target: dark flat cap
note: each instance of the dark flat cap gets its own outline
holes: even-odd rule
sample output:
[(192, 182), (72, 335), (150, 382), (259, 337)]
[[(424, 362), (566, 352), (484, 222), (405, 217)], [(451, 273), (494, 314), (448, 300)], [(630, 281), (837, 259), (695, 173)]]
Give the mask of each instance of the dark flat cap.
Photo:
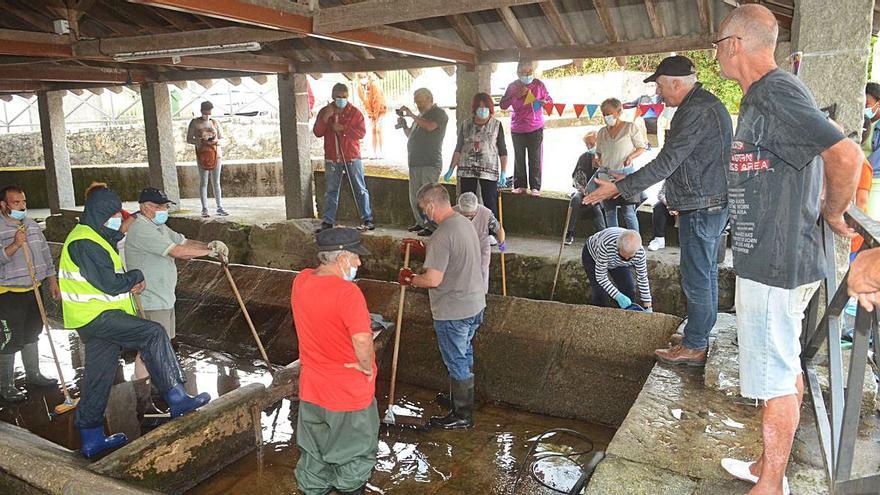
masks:
[(371, 254), (362, 244), (362, 240), (360, 232), (352, 228), (338, 228), (338, 227), (321, 231), (316, 236), (316, 241), (319, 251), (335, 251), (342, 250), (363, 256), (368, 256)]
[(668, 57), (662, 60), (653, 74), (644, 80), (645, 83), (654, 82), (661, 76), (671, 76), (675, 77), (692, 75), (696, 73), (693, 62), (689, 58), (678, 55)]

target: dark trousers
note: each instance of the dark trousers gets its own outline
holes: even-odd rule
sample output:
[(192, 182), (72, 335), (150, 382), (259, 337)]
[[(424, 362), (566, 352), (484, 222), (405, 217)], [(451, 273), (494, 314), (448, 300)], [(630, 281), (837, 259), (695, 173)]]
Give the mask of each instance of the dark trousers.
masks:
[(669, 226), (674, 225), (674, 217), (669, 212), (667, 205), (660, 201), (654, 204), (652, 213), (653, 235), (656, 238), (665, 238), (668, 225)]
[(77, 330), (85, 350), (85, 369), (80, 401), (76, 411), (75, 425), (79, 428), (90, 428), (102, 425), (110, 391), (115, 379), (121, 349), (138, 350), (149, 372), (151, 380), (162, 394), (183, 381), (181, 369), (164, 328), (157, 323), (130, 315), (118, 310), (103, 312), (91, 322)]
[(495, 217), (498, 218), (497, 205), (498, 200), (497, 181), (486, 179), (481, 179), (460, 177), (459, 181), (461, 193), (470, 192), (476, 194), (479, 187), (484, 206), (490, 209)]
[(606, 229), (605, 213), (599, 203), (592, 205), (584, 205), (582, 202), (584, 195), (579, 192), (575, 192), (570, 201), (571, 211), (571, 217), (566, 235), (573, 236), (575, 231), (577, 222), (582, 215), (587, 211), (591, 211), (593, 215), (596, 232)]
[[(609, 295), (598, 283), (595, 272), (595, 261), (589, 251), (588, 247), (588, 243), (585, 243), (582, 253), (582, 260), (584, 268), (590, 281), (591, 289), (591, 304), (598, 306), (613, 307), (618, 307), (617, 303), (612, 301)], [(616, 287), (619, 291), (629, 297), (632, 301), (636, 301), (636, 287), (629, 267), (620, 267), (609, 270), (609, 276)]]
[(21, 350), (25, 345), (37, 342), (43, 325), (33, 290), (25, 292), (7, 292), (0, 295), (0, 354), (13, 354)]
[[(527, 133), (512, 133), (512, 139), (514, 150), (515, 161), (514, 170), (514, 188), (541, 189), (542, 152), (543, 132), (543, 128)], [(528, 169), (526, 163), (528, 157)]]

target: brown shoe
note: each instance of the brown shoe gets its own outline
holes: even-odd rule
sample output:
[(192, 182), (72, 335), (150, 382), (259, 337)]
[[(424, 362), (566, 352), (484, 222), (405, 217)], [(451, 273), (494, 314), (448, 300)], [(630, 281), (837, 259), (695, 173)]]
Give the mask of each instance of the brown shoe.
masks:
[(655, 350), (655, 355), (657, 360), (665, 364), (672, 365), (701, 366), (705, 365), (707, 353), (707, 349), (697, 350), (689, 349), (681, 345), (676, 345), (669, 349), (661, 349)]
[(677, 346), (681, 345), (683, 340), (684, 336), (681, 334), (676, 333), (671, 336), (669, 340), (670, 346), (671, 347)]

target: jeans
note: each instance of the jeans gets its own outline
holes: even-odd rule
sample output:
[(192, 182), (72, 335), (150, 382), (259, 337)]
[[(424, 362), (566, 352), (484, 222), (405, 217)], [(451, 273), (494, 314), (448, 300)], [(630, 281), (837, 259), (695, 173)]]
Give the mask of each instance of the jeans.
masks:
[(718, 279), (717, 258), (721, 235), (729, 218), (727, 206), (683, 212), (679, 214), (680, 228), (679, 234), (681, 283), (687, 302), (687, 323), (684, 330), (683, 346), (689, 349), (705, 349), (708, 345), (708, 336), (717, 319), (718, 292)]
[(654, 238), (665, 238), (666, 236), (667, 227), (674, 224), (674, 217), (669, 212), (667, 205), (660, 201), (659, 201), (653, 205), (652, 217), (653, 233)]
[(627, 229), (640, 232), (636, 209), (637, 205), (625, 202), (624, 198), (617, 198), (601, 202), (605, 212), (605, 221), (607, 227), (618, 227), (618, 209), (622, 210), (624, 218), (624, 222)]
[[(589, 279), (591, 287), (591, 304), (596, 306), (611, 307), (618, 307), (616, 301), (612, 301), (609, 295), (605, 290), (598, 282), (595, 272), (595, 261), (589, 251), (587, 242), (585, 244), (582, 251), (582, 262)], [(608, 274), (612, 282), (619, 291), (627, 296), (634, 302), (636, 302), (636, 287), (629, 267), (619, 267), (608, 270)]]
[(450, 376), (453, 380), (462, 381), (473, 378), (473, 349), (472, 340), (478, 328), (482, 325), (485, 309), (474, 316), (459, 320), (434, 320), (434, 326), (442, 359), (448, 370)]
[(570, 204), (572, 211), (571, 216), (566, 234), (567, 235), (573, 236), (575, 232), (577, 221), (584, 211), (588, 209), (593, 212), (594, 222), (596, 229), (596, 233), (606, 228), (605, 214), (599, 203), (589, 206), (581, 204), (584, 196), (581, 192), (575, 192), (571, 199)]
[(417, 166), (409, 167), (409, 199), (415, 223), (423, 228), (434, 228), (420, 210), (417, 201), (417, 194), (421, 187), (425, 185), (438, 182), (441, 170), (440, 167), (426, 166), (427, 167)]
[(459, 177), (459, 181), (461, 193), (470, 192), (477, 194), (478, 187), (480, 190), (480, 194), (482, 198), (483, 205), (491, 211), (497, 220), (498, 214), (497, 208), (498, 204), (498, 192), (497, 190), (498, 182), (490, 179), (483, 179)]
[(324, 196), (325, 208), (322, 221), (331, 225), (335, 223), (339, 200), (340, 188), (342, 187), (343, 173), (348, 169), (348, 180), (351, 184), (348, 188), (353, 188), (359, 216), (363, 222), (372, 221), (373, 217), (370, 205), (370, 198), (365, 181), (363, 165), (361, 159), (354, 159), (347, 166), (343, 163), (325, 162), (327, 188)]
[[(513, 187), (541, 190), (541, 179), (543, 147), (543, 128), (531, 132), (525, 133), (511, 133), (514, 150), (515, 163), (514, 164), (514, 178)], [(526, 164), (527, 154), (528, 156), (528, 172)]]
[(216, 168), (213, 170), (204, 170), (199, 167), (200, 185), (200, 196), (202, 208), (207, 210), (208, 196), (208, 187), (209, 177), (212, 185), (215, 202), (218, 209), (222, 208), (222, 194), (220, 182), (222, 163), (218, 156), (216, 164)]

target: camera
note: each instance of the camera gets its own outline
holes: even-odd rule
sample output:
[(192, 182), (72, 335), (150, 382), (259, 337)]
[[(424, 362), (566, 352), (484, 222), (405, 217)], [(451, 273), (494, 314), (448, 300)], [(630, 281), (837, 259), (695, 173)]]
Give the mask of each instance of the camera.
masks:
[(400, 109), (396, 109), (395, 111), (398, 116), (398, 117), (402, 118), (404, 117), (404, 113), (402, 109), (403, 108), (398, 108)]

